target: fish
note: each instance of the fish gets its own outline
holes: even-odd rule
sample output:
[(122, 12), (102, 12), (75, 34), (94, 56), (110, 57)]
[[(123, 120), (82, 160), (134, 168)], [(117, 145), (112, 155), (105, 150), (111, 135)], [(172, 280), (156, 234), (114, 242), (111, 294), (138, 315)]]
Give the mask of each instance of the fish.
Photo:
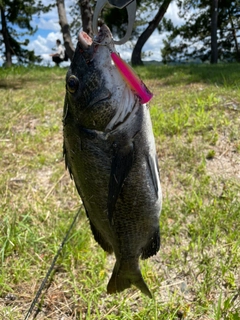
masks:
[(116, 52), (111, 33), (107, 25), (103, 23), (94, 39), (90, 38), (85, 32), (80, 31), (74, 56), (66, 75), (66, 91), (63, 112), (63, 151), (67, 168), (83, 203), (92, 233), (97, 243), (108, 253), (114, 253), (116, 260), (113, 271), (107, 286), (107, 293), (111, 294), (121, 292), (133, 285), (151, 299), (152, 294), (142, 276), (139, 264), (139, 259), (147, 259), (157, 253), (160, 247), (160, 236), (159, 221), (162, 204), (162, 198), (159, 169), (155, 143), (148, 104), (141, 104), (141, 98), (129, 85), (111, 59), (111, 53)]

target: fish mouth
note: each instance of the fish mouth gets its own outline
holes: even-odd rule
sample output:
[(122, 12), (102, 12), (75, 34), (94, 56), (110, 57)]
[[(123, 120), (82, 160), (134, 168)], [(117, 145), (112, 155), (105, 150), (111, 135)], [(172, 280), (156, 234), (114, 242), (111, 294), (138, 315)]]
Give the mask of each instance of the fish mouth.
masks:
[(92, 38), (85, 32), (81, 30), (78, 36), (78, 42), (76, 50), (76, 52), (80, 53), (80, 56), (85, 60), (86, 64), (89, 64), (90, 61), (92, 61), (94, 53), (94, 47)]
[(102, 24), (99, 29), (97, 36), (92, 39), (86, 32), (82, 31), (81, 30), (78, 36), (78, 44), (80, 48), (81, 53), (85, 53), (84, 55), (92, 53), (92, 56), (97, 50), (100, 45), (107, 46), (114, 41), (113, 40), (111, 32), (109, 28), (104, 24)]
[(92, 39), (86, 32), (82, 31), (81, 30), (78, 36), (78, 42), (76, 50), (82, 57), (85, 61), (87, 65), (91, 65), (89, 63), (93, 61), (94, 57), (94, 56), (100, 49), (101, 48), (105, 47), (109, 47), (110, 50), (113, 50), (114, 45), (112, 35), (110, 29), (104, 24), (102, 24), (99, 29), (98, 34)]
[(78, 36), (78, 40), (79, 46), (80, 46), (82, 50), (87, 50), (92, 46), (93, 42), (92, 38), (85, 32), (84, 31), (80, 31), (79, 35)]
[(107, 26), (106, 24), (102, 24), (99, 30), (98, 34), (94, 40), (95, 43), (107, 46), (111, 43), (113, 43), (113, 40), (112, 35), (110, 30)]

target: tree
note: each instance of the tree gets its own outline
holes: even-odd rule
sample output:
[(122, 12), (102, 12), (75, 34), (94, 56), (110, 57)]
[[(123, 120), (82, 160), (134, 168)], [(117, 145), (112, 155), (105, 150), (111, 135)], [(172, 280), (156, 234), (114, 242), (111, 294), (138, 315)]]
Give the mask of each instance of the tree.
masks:
[(80, 9), (82, 21), (83, 31), (85, 31), (89, 36), (93, 36), (92, 22), (93, 20), (93, 13), (91, 4), (89, 0), (79, 0), (78, 3)]
[[(219, 36), (218, 43), (219, 41), (218, 49), (223, 57), (227, 59), (234, 59), (240, 63), (240, 54), (239, 50), (240, 40), (240, 0), (231, 1), (233, 0), (219, 0), (219, 7), (218, 20), (221, 23), (218, 23), (220, 32), (219, 31)], [(224, 7), (222, 8), (223, 3)]]
[(2, 31), (1, 32), (3, 37), (3, 41), (5, 45), (5, 50), (6, 66), (11, 66), (12, 62), (12, 56), (13, 50), (11, 50), (10, 37), (7, 26), (7, 23), (5, 15), (5, 11), (2, 5), (3, 4), (0, 4), (1, 16), (2, 27)]
[(209, 0), (184, 0), (182, 1), (178, 0), (179, 14), (186, 22), (179, 27), (175, 26), (166, 20), (163, 20), (164, 29), (170, 33), (164, 41), (164, 46), (161, 52), (164, 61), (179, 60), (191, 58), (198, 58), (204, 61), (211, 61), (213, 64), (217, 62), (218, 57), (225, 60), (231, 60), (235, 59), (240, 60), (239, 53), (239, 43), (238, 39), (240, 36), (240, 0), (212, 0), (210, 3)]
[(59, 23), (61, 27), (61, 31), (63, 35), (64, 45), (68, 56), (70, 60), (72, 60), (74, 52), (74, 48), (70, 32), (70, 27), (68, 23), (66, 13), (64, 0), (57, 0), (57, 6), (59, 18)]
[[(143, 64), (141, 59), (142, 49), (144, 45), (147, 41), (153, 32), (158, 26), (166, 11), (169, 5), (172, 0), (155, 0), (155, 3), (148, 0), (143, 1), (138, 0), (138, 9), (136, 23), (135, 22), (136, 28), (133, 32), (133, 37), (138, 38), (132, 54), (132, 65), (138, 65)], [(126, 10), (120, 10), (106, 5), (102, 11), (103, 21), (109, 26), (115, 36), (117, 34), (120, 38), (124, 36), (127, 28), (127, 14)], [(92, 26), (92, 16), (93, 18), (92, 7), (93, 5), (91, 0), (79, 0), (73, 8), (72, 13), (74, 20), (72, 24), (72, 29), (80, 29), (79, 20), (79, 15), (76, 16), (76, 6), (78, 5), (80, 9), (82, 20), (82, 24), (83, 30), (91, 36), (93, 35)], [(158, 8), (157, 14), (155, 16), (149, 23), (145, 30), (140, 35), (139, 27), (146, 25), (146, 21), (150, 16), (152, 10)], [(63, 31), (63, 27), (68, 22), (59, 15), (60, 24)], [(57, 4), (58, 2), (64, 3), (64, 0), (57, 0)], [(141, 13), (145, 17), (141, 19)]]
[(217, 38), (217, 30), (218, 24), (217, 26), (218, 16), (218, 0), (212, 0), (211, 15), (211, 62), (212, 64), (217, 63), (218, 57)]
[(159, 9), (153, 20), (149, 23), (148, 27), (144, 30), (138, 39), (133, 50), (131, 61), (132, 65), (142, 65), (143, 63), (141, 59), (141, 55), (142, 49), (144, 45), (147, 41), (154, 31), (158, 26), (163, 17), (166, 12), (171, 0), (164, 0)]
[[(74, 21), (69, 25), (66, 14), (65, 5), (64, 0), (56, 0), (57, 8), (58, 8), (59, 22), (61, 29), (63, 35), (64, 43), (68, 57), (72, 60), (74, 52), (74, 48), (72, 40), (72, 34), (78, 33), (81, 27), (87, 33), (91, 36), (93, 35), (92, 26), (93, 13), (92, 10), (92, 5), (90, 0), (79, 0), (74, 3), (71, 7), (71, 14)], [(81, 22), (79, 16), (79, 12), (81, 15)]]
[[(158, 0), (152, 1), (144, 0), (140, 0), (136, 2), (138, 6), (136, 15), (135, 28), (131, 37), (137, 39), (136, 43), (134, 47), (132, 55), (131, 60), (132, 65), (142, 65), (142, 49), (145, 44), (156, 28), (158, 27), (172, 0)], [(120, 37), (124, 36), (127, 26), (127, 16), (126, 11), (113, 8), (105, 9), (104, 16), (104, 20), (108, 25), (112, 31)], [(152, 12), (156, 10), (158, 11), (152, 20)], [(148, 21), (148, 25), (146, 25)]]
[(26, 50), (22, 47), (28, 45), (29, 41), (25, 36), (34, 34), (37, 31), (31, 25), (32, 16), (35, 14), (40, 14), (40, 12), (47, 12), (53, 5), (44, 6), (40, 0), (37, 2), (33, 0), (24, 1), (22, 0), (2, 0), (0, 3), (1, 19), (0, 42), (1, 47), (5, 47), (4, 53), (5, 61), (5, 65), (8, 67), (12, 65), (12, 57), (15, 55), (19, 63), (40, 62), (41, 60), (40, 56), (36, 56), (33, 51)]

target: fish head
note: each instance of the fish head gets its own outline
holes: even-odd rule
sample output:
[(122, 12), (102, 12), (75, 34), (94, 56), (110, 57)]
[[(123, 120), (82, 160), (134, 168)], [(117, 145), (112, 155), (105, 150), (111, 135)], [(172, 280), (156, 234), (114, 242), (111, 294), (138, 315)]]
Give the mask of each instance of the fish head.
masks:
[(95, 47), (92, 40), (85, 32), (81, 31), (78, 36), (78, 42), (74, 54), (73, 59), (67, 73), (66, 78), (66, 98), (70, 104), (72, 108), (76, 107), (80, 111), (86, 107), (89, 103), (90, 98), (88, 92), (93, 90), (87, 90), (91, 88), (98, 89), (97, 72), (96, 68), (94, 66), (93, 56), (94, 56)]
[(111, 52), (115, 51), (114, 43), (111, 32), (104, 23), (99, 29), (98, 35), (93, 39), (88, 36), (85, 32), (81, 31), (78, 37), (78, 41), (72, 62), (66, 76), (66, 92), (64, 114), (64, 120), (68, 114), (72, 114), (71, 118), (77, 120), (78, 124), (84, 127), (101, 131), (114, 126), (118, 122), (122, 122), (127, 112), (128, 114), (134, 103), (134, 96), (132, 92), (128, 87), (116, 68), (111, 58)]
[(111, 103), (111, 89), (106, 84), (108, 78), (107, 70), (112, 67), (109, 48), (105, 47), (109, 44), (110, 48), (113, 42), (111, 33), (107, 26), (102, 25), (95, 40), (89, 37), (85, 32), (81, 31), (78, 36), (78, 41), (72, 61), (66, 76), (66, 91), (64, 113), (64, 121), (68, 115), (80, 125), (92, 129), (103, 130), (114, 115), (115, 111)]

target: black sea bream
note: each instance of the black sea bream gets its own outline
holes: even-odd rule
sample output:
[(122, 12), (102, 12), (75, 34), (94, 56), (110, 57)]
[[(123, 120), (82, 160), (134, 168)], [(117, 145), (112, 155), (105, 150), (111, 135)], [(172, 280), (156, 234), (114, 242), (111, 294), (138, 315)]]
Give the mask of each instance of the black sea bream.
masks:
[(162, 200), (157, 158), (154, 139), (149, 111), (146, 105), (140, 103), (140, 99), (129, 87), (111, 61), (110, 53), (115, 50), (111, 33), (107, 26), (103, 25), (100, 29), (99, 34), (94, 41), (84, 32), (80, 32), (77, 46), (73, 60), (66, 76), (66, 93), (63, 118), (64, 134), (64, 152), (66, 163), (84, 205), (94, 238), (104, 250), (110, 253), (114, 252), (117, 261), (107, 287), (107, 293), (121, 292), (133, 284), (148, 296), (153, 297), (144, 281), (139, 266), (139, 257), (146, 259), (158, 252), (160, 245), (159, 220)]

